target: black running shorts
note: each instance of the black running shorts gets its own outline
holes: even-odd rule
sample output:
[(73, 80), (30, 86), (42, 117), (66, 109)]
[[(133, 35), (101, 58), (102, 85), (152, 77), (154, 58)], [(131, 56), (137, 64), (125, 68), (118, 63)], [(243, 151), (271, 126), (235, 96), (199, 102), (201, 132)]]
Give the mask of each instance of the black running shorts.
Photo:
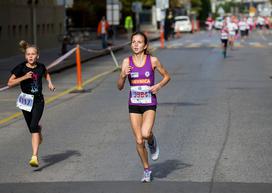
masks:
[(143, 114), (145, 111), (150, 110), (156, 111), (157, 106), (156, 105), (152, 106), (143, 106), (129, 105), (129, 113)]

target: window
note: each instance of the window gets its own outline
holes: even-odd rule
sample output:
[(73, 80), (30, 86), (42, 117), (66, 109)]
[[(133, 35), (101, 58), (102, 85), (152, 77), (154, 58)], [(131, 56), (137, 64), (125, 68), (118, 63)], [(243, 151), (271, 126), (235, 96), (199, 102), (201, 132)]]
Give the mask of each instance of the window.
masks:
[(11, 34), (11, 27), (12, 26), (8, 25), (8, 36), (12, 35)]
[(24, 35), (22, 33), (22, 25), (19, 25), (18, 32), (19, 30), (19, 36), (20, 36)]
[(51, 24), (51, 32), (54, 33), (54, 24)]
[(50, 24), (47, 24), (46, 28), (46, 32), (49, 33), (50, 33)]
[(46, 27), (45, 24), (42, 24), (42, 34), (45, 34), (46, 30), (45, 32), (46, 29), (44, 28)]
[(40, 24), (37, 24), (37, 34), (39, 34), (40, 36), (41, 30)]
[(63, 31), (63, 27), (62, 23), (59, 23), (59, 33), (62, 33)]
[(25, 27), (25, 35), (28, 36), (28, 25), (25, 25), (24, 29)]
[(12, 35), (15, 36), (16, 36), (16, 25), (13, 25), (12, 28)]

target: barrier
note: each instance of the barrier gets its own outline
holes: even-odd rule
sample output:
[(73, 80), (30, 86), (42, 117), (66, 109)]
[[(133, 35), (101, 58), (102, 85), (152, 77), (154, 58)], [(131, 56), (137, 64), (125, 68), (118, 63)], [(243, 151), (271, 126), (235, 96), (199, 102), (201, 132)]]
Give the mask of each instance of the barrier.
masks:
[(194, 20), (194, 19), (191, 20), (192, 28), (191, 34), (192, 33), (194, 33), (195, 29), (195, 25)]
[[(109, 52), (111, 55), (114, 62), (116, 68), (120, 68), (120, 67), (114, 54), (113, 49), (117, 49), (125, 46), (129, 44), (129, 42), (127, 42), (118, 46), (112, 46), (105, 49), (100, 50), (88, 49), (78, 45), (70, 50), (65, 54), (61, 56), (55, 60), (50, 64), (47, 66), (47, 70), (49, 70), (56, 66), (73, 54), (75, 52), (76, 52), (76, 56), (77, 74), (77, 89), (78, 91), (83, 90), (82, 82), (81, 65), (80, 49), (84, 50), (85, 51), (96, 53), (102, 53)], [(7, 90), (11, 87), (7, 86), (3, 86), (5, 87), (0, 88), (0, 92), (2, 92)]]
[(115, 56), (111, 47), (107, 48), (110, 50), (110, 53), (116, 66), (116, 68), (119, 68), (120, 67)]
[(200, 29), (200, 22), (201, 21), (197, 20), (197, 30), (199, 33)]
[(77, 48), (76, 47), (72, 49), (62, 56), (58, 58), (49, 65), (47, 67), (48, 70), (59, 64), (61, 62), (67, 58), (76, 51)]
[(6, 86), (1, 88), (0, 87), (0, 92), (4, 91), (10, 88), (8, 87), (10, 86)]
[[(47, 70), (48, 70), (59, 64), (61, 62), (67, 58), (72, 54), (73, 54), (74, 51), (75, 53), (76, 48), (76, 47), (72, 49), (68, 52), (62, 56), (58, 58), (49, 65), (47, 66)], [(5, 87), (0, 88), (0, 92), (2, 92), (9, 89), (11, 87), (7, 86), (3, 86)]]
[(76, 58), (77, 74), (77, 89), (78, 91), (82, 91), (83, 90), (82, 83), (82, 76), (81, 65), (80, 52), (80, 48), (78, 44), (76, 47)]
[(164, 33), (163, 26), (161, 23), (160, 30), (160, 38), (161, 48), (164, 48)]

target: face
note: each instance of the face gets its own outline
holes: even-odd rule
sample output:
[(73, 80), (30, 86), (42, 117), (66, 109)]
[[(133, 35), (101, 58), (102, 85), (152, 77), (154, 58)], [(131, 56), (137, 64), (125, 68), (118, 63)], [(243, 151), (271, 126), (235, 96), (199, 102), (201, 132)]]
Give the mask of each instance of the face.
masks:
[(37, 49), (33, 47), (30, 47), (26, 49), (25, 56), (26, 59), (29, 64), (34, 64), (37, 60), (39, 56), (37, 52)]
[(141, 35), (134, 35), (132, 38), (131, 46), (132, 50), (135, 53), (133, 54), (138, 54), (144, 52), (144, 51), (147, 47), (146, 43), (145, 45), (144, 37)]

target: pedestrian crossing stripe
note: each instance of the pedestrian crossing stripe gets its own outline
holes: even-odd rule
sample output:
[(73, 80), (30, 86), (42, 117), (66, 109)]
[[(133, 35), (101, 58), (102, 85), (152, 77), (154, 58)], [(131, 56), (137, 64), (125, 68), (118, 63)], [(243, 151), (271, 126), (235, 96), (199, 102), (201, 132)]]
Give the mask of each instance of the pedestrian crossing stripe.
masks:
[(196, 48), (201, 46), (203, 44), (199, 43), (192, 43), (184, 47), (189, 48)]
[(250, 44), (253, 48), (254, 47), (260, 48), (265, 47), (264, 45), (258, 42), (249, 42), (249, 46)]
[(217, 44), (216, 44), (211, 44), (207, 47), (213, 48), (217, 48), (221, 46)]
[(242, 48), (244, 47), (245, 46), (240, 43), (234, 43), (234, 47), (241, 48)]

